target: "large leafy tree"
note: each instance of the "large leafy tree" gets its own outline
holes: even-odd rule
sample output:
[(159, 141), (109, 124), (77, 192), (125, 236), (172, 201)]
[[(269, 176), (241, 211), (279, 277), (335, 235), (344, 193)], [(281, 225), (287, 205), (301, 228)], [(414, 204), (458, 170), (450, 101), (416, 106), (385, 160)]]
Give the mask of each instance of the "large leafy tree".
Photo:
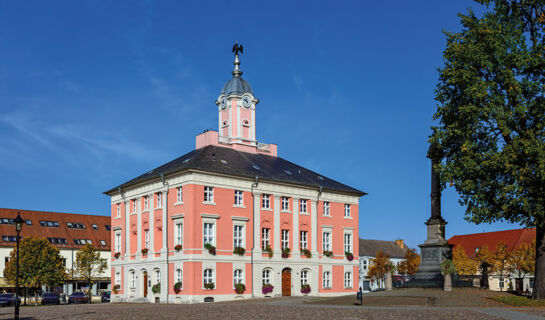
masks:
[[(58, 248), (49, 243), (49, 241), (43, 238), (28, 237), (30, 238), (23, 238), (20, 244), (19, 261), (19, 281), (21, 286), (31, 288), (41, 288), (42, 284), (52, 287), (62, 282), (66, 277), (66, 270), (63, 263), (63, 259)], [(4, 276), (10, 284), (14, 285), (16, 281), (16, 251), (15, 249), (10, 252), (10, 259), (7, 263), (4, 270)]]
[(397, 270), (399, 274), (410, 275), (415, 275), (418, 270), (418, 267), (420, 263), (420, 256), (416, 253), (414, 249), (408, 249), (405, 255), (405, 259), (398, 263)]
[(86, 244), (82, 249), (77, 252), (76, 257), (76, 265), (74, 271), (77, 277), (81, 277), (87, 280), (89, 288), (89, 303), (91, 303), (91, 293), (92, 279), (98, 276), (106, 270), (107, 266), (106, 260), (101, 258), (99, 251), (95, 249), (92, 245)]
[(488, 10), (480, 16), (469, 10), (467, 14), (460, 14), (462, 28), (460, 32), (446, 33), (447, 45), (444, 54), (444, 65), (440, 70), (440, 76), (436, 91), (436, 99), (439, 103), (435, 118), (439, 123), (433, 130), (429, 155), (432, 159), (444, 159), (435, 168), (440, 172), (443, 186), (448, 183), (460, 194), (460, 203), (466, 207), (466, 220), (476, 223), (490, 223), (502, 220), (530, 227), (537, 227), (534, 298), (545, 299), (545, 43), (545, 0), (475, 0), (481, 4), (487, 5)]

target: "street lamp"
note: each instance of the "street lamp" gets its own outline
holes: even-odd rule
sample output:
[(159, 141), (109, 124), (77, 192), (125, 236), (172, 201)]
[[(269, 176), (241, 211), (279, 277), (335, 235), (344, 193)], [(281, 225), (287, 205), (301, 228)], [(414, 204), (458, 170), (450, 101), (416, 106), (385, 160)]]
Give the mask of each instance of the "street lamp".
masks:
[(15, 226), (17, 235), (16, 238), (16, 291), (15, 312), (14, 319), (17, 320), (19, 319), (19, 304), (20, 306), (19, 297), (19, 251), (20, 233), (22, 229), (24, 221), (21, 217), (19, 211), (18, 214), (14, 221)]

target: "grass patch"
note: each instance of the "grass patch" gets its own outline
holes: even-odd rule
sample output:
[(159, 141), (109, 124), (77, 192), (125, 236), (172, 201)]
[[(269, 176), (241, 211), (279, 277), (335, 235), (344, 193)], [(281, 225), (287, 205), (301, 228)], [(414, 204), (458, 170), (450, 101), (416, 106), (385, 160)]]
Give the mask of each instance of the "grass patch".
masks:
[(541, 307), (545, 307), (545, 301), (539, 300), (534, 300), (534, 299), (523, 296), (509, 295), (505, 295), (507, 296), (500, 296), (490, 297), (489, 299), (508, 305), (513, 306), (520, 306)]

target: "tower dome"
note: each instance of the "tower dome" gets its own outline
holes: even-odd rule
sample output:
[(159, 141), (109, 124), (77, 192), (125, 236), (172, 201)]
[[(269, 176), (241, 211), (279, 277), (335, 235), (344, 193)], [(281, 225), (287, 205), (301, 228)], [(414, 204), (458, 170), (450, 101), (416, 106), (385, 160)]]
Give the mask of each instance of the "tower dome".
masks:
[(244, 73), (240, 69), (240, 62), (238, 52), (242, 53), (242, 45), (238, 46), (238, 41), (233, 48), (233, 52), (235, 52), (235, 58), (234, 62), (235, 67), (232, 72), (233, 78), (228, 81), (224, 86), (221, 92), (222, 95), (228, 96), (232, 94), (238, 95), (242, 95), (249, 92), (253, 97), (253, 92), (248, 82), (241, 77), (242, 73)]

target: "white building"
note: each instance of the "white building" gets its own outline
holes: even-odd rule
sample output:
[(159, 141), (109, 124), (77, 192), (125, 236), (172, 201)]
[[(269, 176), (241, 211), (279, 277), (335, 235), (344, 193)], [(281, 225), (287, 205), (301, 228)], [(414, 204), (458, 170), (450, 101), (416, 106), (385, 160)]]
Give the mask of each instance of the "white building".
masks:
[(409, 248), (404, 244), (403, 240), (388, 241), (363, 239), (359, 238), (359, 269), (360, 277), (359, 287), (361, 287), (364, 292), (374, 291), (380, 288), (384, 288), (384, 281), (376, 281), (380, 279), (368, 279), (367, 276), (369, 267), (371, 263), (371, 259), (374, 259), (379, 251), (381, 251), (390, 257), (390, 261), (395, 265), (404, 260), (406, 252)]

